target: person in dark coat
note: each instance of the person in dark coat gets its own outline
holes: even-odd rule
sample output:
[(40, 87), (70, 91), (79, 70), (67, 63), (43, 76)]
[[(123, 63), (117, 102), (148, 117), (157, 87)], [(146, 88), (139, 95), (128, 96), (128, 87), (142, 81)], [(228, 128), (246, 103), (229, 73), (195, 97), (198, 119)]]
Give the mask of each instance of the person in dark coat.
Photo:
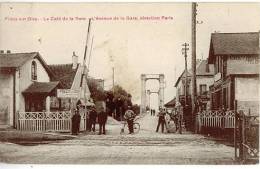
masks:
[(162, 134), (164, 131), (164, 126), (166, 126), (165, 121), (165, 116), (166, 114), (164, 110), (163, 112), (163, 110), (160, 106), (159, 111), (159, 112), (157, 116), (159, 117), (158, 122), (157, 129), (156, 127), (156, 131), (157, 133), (161, 124)]
[(96, 109), (93, 105), (93, 107), (91, 107), (91, 109), (89, 113), (89, 117), (90, 127), (90, 131), (91, 129), (94, 133), (95, 131), (95, 127), (96, 123), (97, 113)]
[(106, 134), (105, 129), (105, 127), (107, 119), (107, 112), (103, 110), (105, 109), (103, 107), (99, 113), (98, 111), (97, 118), (98, 116), (99, 130), (99, 135), (104, 134)]
[(72, 135), (78, 135), (80, 126), (80, 121), (81, 117), (79, 113), (79, 110), (77, 109), (75, 109), (75, 113), (72, 118)]

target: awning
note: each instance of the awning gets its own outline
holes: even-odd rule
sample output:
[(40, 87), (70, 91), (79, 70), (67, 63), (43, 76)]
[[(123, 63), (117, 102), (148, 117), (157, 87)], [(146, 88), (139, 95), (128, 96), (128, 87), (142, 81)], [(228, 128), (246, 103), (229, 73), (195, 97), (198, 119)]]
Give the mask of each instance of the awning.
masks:
[(169, 102), (164, 105), (164, 106), (168, 108), (173, 107), (175, 107), (176, 102), (176, 98), (173, 99), (169, 101)]
[(48, 94), (52, 92), (59, 84), (59, 82), (34, 82), (34, 83), (30, 85), (27, 89), (22, 92), (24, 94)]

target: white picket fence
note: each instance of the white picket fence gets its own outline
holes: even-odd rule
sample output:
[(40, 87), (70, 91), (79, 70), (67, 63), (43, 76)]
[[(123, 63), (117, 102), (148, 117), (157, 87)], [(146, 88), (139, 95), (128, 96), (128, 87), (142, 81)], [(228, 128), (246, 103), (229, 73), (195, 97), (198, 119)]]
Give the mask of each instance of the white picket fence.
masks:
[[(35, 131), (60, 131), (67, 132), (71, 131), (72, 121), (72, 115), (71, 111), (58, 111), (56, 112), (19, 112), (18, 115), (18, 130)], [(80, 127), (80, 131), (86, 130), (86, 112), (80, 112), (81, 118)]]
[(228, 111), (224, 112), (218, 111), (201, 111), (203, 112), (199, 112), (198, 116), (197, 114), (197, 119), (200, 127), (207, 127), (224, 128), (234, 128), (235, 124), (235, 116), (234, 111)]

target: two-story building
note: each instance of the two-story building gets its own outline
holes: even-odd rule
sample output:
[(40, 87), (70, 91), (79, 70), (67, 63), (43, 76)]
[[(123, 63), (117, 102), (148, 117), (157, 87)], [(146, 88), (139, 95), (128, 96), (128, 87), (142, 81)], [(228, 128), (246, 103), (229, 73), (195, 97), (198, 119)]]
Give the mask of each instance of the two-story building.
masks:
[[(200, 98), (203, 107), (206, 108), (206, 103), (210, 100), (209, 97), (208, 93), (209, 89), (209, 86), (213, 84), (214, 80), (213, 78), (214, 68), (212, 64), (208, 64), (208, 60), (202, 60), (198, 59), (196, 64), (196, 68), (197, 88), (197, 97)], [(184, 70), (177, 80), (175, 84), (176, 90), (176, 100), (180, 102), (183, 105), (185, 105), (185, 91), (186, 89), (187, 105), (191, 106), (191, 69), (186, 72)], [(186, 75), (184, 74), (187, 73), (187, 87), (185, 87), (185, 81)]]
[(225, 109), (234, 110), (234, 101), (237, 100), (237, 108), (244, 110), (248, 112), (249, 108), (252, 114), (258, 114), (259, 108), (259, 71), (260, 67), (259, 62), (259, 32), (252, 32), (248, 33), (213, 33), (211, 36), (209, 55), (208, 59), (209, 63), (214, 64), (214, 84), (210, 87), (211, 99), (211, 109)]
[[(57, 66), (48, 66), (46, 63), (38, 52), (26, 53), (7, 53), (1, 52), (0, 55), (0, 126), (7, 126), (16, 127), (18, 122), (18, 116), (19, 112), (39, 112), (50, 111), (56, 107), (60, 109), (64, 106), (61, 104), (55, 104), (53, 100), (58, 100), (58, 103), (62, 103), (62, 99), (57, 98), (57, 89), (79, 89), (82, 71), (83, 69), (77, 62), (77, 56), (73, 55), (72, 58), (73, 62), (72, 64)], [(85, 79), (82, 86), (86, 85), (87, 90), (78, 98), (89, 98), (90, 94)], [(64, 108), (66, 108), (65, 104)]]

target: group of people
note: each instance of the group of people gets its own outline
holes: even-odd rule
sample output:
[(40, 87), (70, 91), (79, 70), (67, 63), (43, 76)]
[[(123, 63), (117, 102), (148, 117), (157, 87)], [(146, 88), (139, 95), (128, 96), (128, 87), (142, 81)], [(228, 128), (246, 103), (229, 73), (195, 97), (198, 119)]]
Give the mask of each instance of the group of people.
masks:
[(156, 132), (158, 132), (161, 125), (161, 129), (162, 133), (164, 132), (164, 128), (166, 128), (166, 117), (165, 119), (166, 114), (168, 114), (170, 118), (174, 123), (176, 128), (176, 131), (179, 130), (181, 134), (181, 127), (180, 127), (182, 124), (183, 112), (183, 108), (181, 104), (179, 103), (177, 103), (175, 109), (175, 111), (171, 113), (169, 113), (164, 109), (160, 107), (159, 110), (158, 115), (157, 113), (158, 118), (158, 122), (156, 130)]
[(156, 130), (157, 133), (159, 130), (160, 125), (161, 127), (162, 134), (164, 131), (164, 127), (166, 127), (166, 120), (165, 119), (166, 111), (164, 111), (160, 106), (159, 111), (157, 115), (158, 117), (158, 122)]
[(155, 109), (151, 109), (150, 112), (151, 112), (151, 116), (155, 116)]
[[(99, 126), (99, 135), (103, 134), (107, 134), (106, 133), (105, 127), (107, 119), (107, 114), (105, 110), (104, 112), (104, 108), (101, 108), (101, 109), (98, 113), (95, 106), (91, 106), (89, 111), (87, 112), (86, 117), (86, 121), (87, 127), (86, 125), (86, 130), (90, 132), (91, 131), (95, 132), (96, 121), (98, 122)], [(74, 112), (74, 114), (72, 118), (72, 135), (76, 135), (79, 133), (80, 125), (80, 121), (81, 117), (79, 113), (79, 107), (77, 107)]]
[[(99, 126), (99, 135), (104, 134), (105, 136), (106, 132), (106, 124), (108, 115), (106, 111), (102, 107), (100, 111), (97, 111), (96, 107), (95, 106), (91, 106), (90, 109), (86, 115), (86, 121), (87, 127), (86, 125), (86, 130), (90, 132), (92, 131), (95, 132), (96, 121), (98, 122)], [(80, 123), (81, 117), (79, 111), (79, 107), (77, 106), (72, 117), (72, 135), (78, 135), (80, 128)], [(131, 106), (128, 106), (128, 108), (126, 111), (124, 115), (124, 119), (127, 121), (129, 132), (129, 134), (133, 134), (134, 133), (133, 122), (134, 124), (134, 119), (136, 116), (133, 110), (131, 110)]]

